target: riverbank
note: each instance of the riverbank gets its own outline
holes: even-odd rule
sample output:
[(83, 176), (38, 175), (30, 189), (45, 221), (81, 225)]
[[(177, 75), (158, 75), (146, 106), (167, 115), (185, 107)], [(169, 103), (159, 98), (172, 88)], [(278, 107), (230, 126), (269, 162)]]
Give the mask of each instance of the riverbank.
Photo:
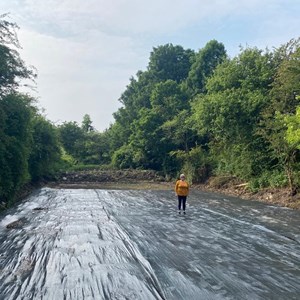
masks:
[[(47, 184), (49, 186), (61, 188), (70, 188), (115, 189), (135, 189), (172, 190), (175, 182), (167, 180), (156, 172), (151, 170), (111, 170), (107, 171), (97, 170), (66, 172), (61, 174), (56, 182), (52, 182)], [(192, 188), (204, 191), (214, 192), (237, 197), (248, 200), (254, 200), (289, 208), (300, 209), (300, 193), (292, 196), (288, 188), (272, 189), (262, 189), (257, 192), (250, 192), (247, 188), (247, 184), (239, 182), (235, 180), (230, 180), (222, 178), (211, 178), (204, 184), (193, 184)]]
[[(36, 184), (28, 184), (21, 189), (17, 196), (18, 201), (23, 199), (29, 195), (35, 190), (43, 186), (65, 189), (99, 189), (136, 190), (173, 190), (175, 182), (166, 179), (155, 171), (147, 170), (111, 170), (107, 171), (93, 170), (87, 171), (74, 171), (61, 173), (55, 180)], [(233, 180), (220, 180), (220, 178), (212, 178), (204, 184), (192, 184), (191, 188), (203, 191), (211, 192), (238, 197), (247, 200), (255, 200), (274, 205), (296, 209), (300, 209), (300, 193), (292, 196), (287, 188), (275, 189), (263, 189), (255, 193), (248, 190), (247, 185)], [(5, 205), (2, 209), (8, 208)]]
[(237, 197), (247, 200), (253, 200), (275, 205), (286, 207), (294, 209), (300, 209), (300, 194), (291, 195), (291, 191), (287, 188), (268, 188), (262, 189), (256, 192), (250, 192), (247, 188), (247, 184), (243, 183), (238, 183), (233, 180), (219, 185), (215, 183), (215, 178), (211, 178), (207, 183), (203, 184), (196, 184), (192, 186), (195, 188), (204, 191), (214, 192)]
[[(290, 197), (288, 189), (268, 189), (262, 190), (256, 193), (252, 193), (238, 188), (218, 188), (212, 187), (208, 185), (202, 184), (193, 184), (191, 188), (203, 191), (210, 192), (232, 196), (238, 197), (242, 199), (249, 200), (253, 200), (284, 207), (288, 207), (294, 209), (300, 209), (300, 197), (296, 196)], [(134, 183), (132, 182), (107, 182), (91, 183), (87, 182), (75, 183), (50, 183), (46, 185), (54, 188), (71, 189), (105, 189), (128, 190), (173, 190), (174, 186), (174, 182), (156, 182), (139, 181)]]

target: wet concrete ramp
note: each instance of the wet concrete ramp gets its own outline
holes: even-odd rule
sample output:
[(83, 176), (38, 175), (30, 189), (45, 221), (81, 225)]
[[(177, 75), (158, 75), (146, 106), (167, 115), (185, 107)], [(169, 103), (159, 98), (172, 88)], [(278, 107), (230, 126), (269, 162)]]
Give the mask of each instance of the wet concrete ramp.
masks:
[(300, 242), (299, 212), (253, 202), (206, 193), (193, 192), (188, 199), (187, 215), (178, 215), (176, 211), (176, 200), (173, 191), (154, 191), (59, 189), (44, 188), (38, 191), (16, 207), (2, 214), (0, 221), (0, 299), (160, 299), (299, 299), (300, 291)]

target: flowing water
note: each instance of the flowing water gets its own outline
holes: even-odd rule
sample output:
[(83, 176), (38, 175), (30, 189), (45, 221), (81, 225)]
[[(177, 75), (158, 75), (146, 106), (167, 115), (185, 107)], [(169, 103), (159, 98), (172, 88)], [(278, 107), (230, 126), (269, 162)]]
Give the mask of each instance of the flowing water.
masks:
[(35, 192), (16, 207), (7, 211), (0, 216), (0, 299), (49, 299), (53, 300), (68, 299), (129, 299), (189, 299), (300, 299), (300, 212), (268, 205), (253, 201), (247, 201), (222, 195), (193, 191), (188, 198), (187, 215), (179, 215), (176, 210), (176, 198), (173, 191), (54, 189), (44, 188)]

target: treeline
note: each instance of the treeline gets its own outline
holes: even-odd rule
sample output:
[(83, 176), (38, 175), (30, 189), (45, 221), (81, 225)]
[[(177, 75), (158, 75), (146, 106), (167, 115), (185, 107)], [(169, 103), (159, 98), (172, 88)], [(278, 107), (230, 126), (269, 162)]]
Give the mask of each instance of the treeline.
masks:
[(53, 125), (36, 107), (36, 100), (29, 95), (18, 92), (21, 80), (34, 80), (36, 75), (34, 69), (25, 65), (17, 52), (19, 45), (15, 31), (18, 25), (6, 21), (3, 15), (0, 20), (0, 202), (10, 202), (25, 183), (53, 177), (59, 169), (93, 167), (122, 169), (127, 168), (157, 170), (167, 177), (172, 178), (182, 171), (187, 173), (191, 182), (203, 182), (211, 176), (228, 176), (248, 183), (249, 189), (256, 190), (265, 187), (289, 187), (294, 194), (300, 185), (300, 102), (300, 39), (292, 40), (272, 51), (255, 48), (241, 48), (239, 54), (233, 58), (229, 57), (223, 44), (213, 39), (198, 51), (168, 44), (153, 48), (146, 70), (140, 71), (133, 77), (119, 99), (122, 105), (114, 115), (115, 121), (105, 132), (99, 132), (94, 129), (89, 115), (85, 115), (80, 125), (76, 122), (66, 122), (58, 126)]
[(74, 157), (79, 164), (97, 164), (117, 168), (134, 168), (158, 170), (172, 179), (181, 171), (187, 172), (190, 181), (203, 182), (213, 175), (231, 177), (247, 183), (250, 190), (257, 190), (264, 187), (290, 187), (292, 193), (296, 192), (299, 185), (300, 166), (299, 162), (300, 134), (300, 39), (290, 41), (273, 51), (254, 48), (241, 48), (237, 57), (229, 58), (223, 44), (213, 39), (197, 52), (170, 44), (153, 48), (146, 71), (140, 71), (133, 77), (120, 98), (122, 106), (114, 115), (115, 121), (103, 134), (93, 131), (90, 119), (86, 115), (81, 127), (74, 122), (65, 123), (60, 128), (64, 149)]
[(300, 44), (298, 39), (289, 42), (277, 49), (271, 51), (252, 48), (241, 49), (237, 57), (229, 58), (223, 44), (213, 40), (197, 52), (170, 44), (157, 47), (151, 53), (147, 70), (137, 72), (119, 99), (123, 106), (114, 114), (115, 122), (104, 134), (112, 165), (117, 168), (138, 168), (159, 170), (168, 175), (175, 175), (181, 170), (186, 172), (193, 181), (205, 181), (210, 175), (223, 175), (235, 177), (248, 183), (249, 188), (255, 190), (269, 186), (276, 187), (289, 186), (294, 193), (299, 185), (300, 110), (299, 106), (300, 82)]
[(29, 95), (18, 92), (22, 80), (34, 81), (36, 77), (36, 73), (34, 67), (28, 67), (21, 58), (18, 51), (20, 48), (16, 33), (17, 25), (6, 20), (7, 14), (0, 16), (0, 206), (6, 206), (14, 201), (16, 195), (23, 189), (25, 185), (31, 182), (35, 182), (53, 175), (56, 171), (56, 167), (61, 163), (61, 150), (57, 128), (43, 116), (38, 110), (36, 106), (36, 100)]

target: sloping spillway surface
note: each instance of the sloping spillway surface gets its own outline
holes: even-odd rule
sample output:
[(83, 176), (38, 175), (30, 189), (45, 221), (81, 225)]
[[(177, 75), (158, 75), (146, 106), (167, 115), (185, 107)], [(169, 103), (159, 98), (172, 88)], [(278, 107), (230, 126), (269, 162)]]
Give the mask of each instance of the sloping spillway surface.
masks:
[[(187, 215), (178, 215), (176, 209), (176, 199), (173, 191), (76, 190), (43, 188), (32, 195), (15, 208), (4, 213), (0, 220), (0, 299), (73, 299), (241, 299), (300, 299), (300, 212), (291, 210), (214, 194), (193, 191), (188, 200)], [(6, 226), (16, 220), (15, 226)]]

